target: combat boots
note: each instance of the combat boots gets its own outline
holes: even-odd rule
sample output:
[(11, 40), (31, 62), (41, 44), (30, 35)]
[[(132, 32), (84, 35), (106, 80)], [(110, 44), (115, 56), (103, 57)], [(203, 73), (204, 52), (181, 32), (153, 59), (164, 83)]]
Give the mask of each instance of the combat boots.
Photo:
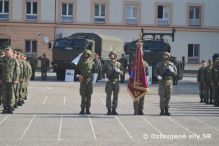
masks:
[(86, 114), (91, 114), (89, 108), (86, 108)]
[(139, 110), (139, 115), (144, 115), (144, 114), (142, 110)]
[(170, 116), (170, 112), (169, 114), (168, 109), (167, 107), (165, 110), (165, 115)]
[(84, 109), (85, 108), (81, 108), (81, 110), (79, 114), (81, 114), (79, 115), (85, 114)]
[(112, 111), (112, 115), (118, 115), (118, 114), (114, 108)]
[(164, 109), (161, 109), (160, 115), (164, 115)]
[(112, 114), (111, 109), (108, 109), (107, 115), (111, 115)]

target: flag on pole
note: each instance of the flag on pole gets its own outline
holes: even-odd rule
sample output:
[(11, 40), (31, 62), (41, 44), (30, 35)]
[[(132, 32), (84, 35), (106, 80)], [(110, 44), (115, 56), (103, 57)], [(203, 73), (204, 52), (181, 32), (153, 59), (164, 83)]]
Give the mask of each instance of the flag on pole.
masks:
[(137, 50), (134, 62), (134, 64), (131, 71), (129, 81), (128, 79), (128, 84), (127, 89), (129, 93), (135, 102), (136, 101), (137, 101), (142, 97), (149, 91), (148, 88), (148, 82), (145, 70), (145, 65), (143, 57), (142, 48), (142, 44), (141, 47), (138, 47)]
[(76, 66), (77, 65), (80, 59), (83, 54), (83, 52), (79, 54), (76, 58), (72, 60), (72, 64), (73, 62)]

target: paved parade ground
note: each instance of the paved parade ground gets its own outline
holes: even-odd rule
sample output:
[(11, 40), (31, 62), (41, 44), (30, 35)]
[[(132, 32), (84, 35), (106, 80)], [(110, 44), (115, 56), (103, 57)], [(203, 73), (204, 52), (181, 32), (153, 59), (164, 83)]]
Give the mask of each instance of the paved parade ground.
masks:
[[(100, 146), (109, 146), (113, 145), (122, 146), (137, 145), (141, 146), (148, 145), (156, 145), (165, 146), (169, 145), (186, 146), (205, 145), (214, 146), (219, 145), (219, 108), (212, 105), (206, 105), (203, 103), (199, 103), (198, 90), (195, 76), (187, 74), (184, 78), (184, 80), (179, 82), (179, 85), (174, 86), (174, 92), (170, 104), (170, 110), (171, 116), (159, 116), (159, 97), (157, 93), (158, 86), (153, 84), (150, 88), (150, 94), (145, 97), (144, 116), (133, 116), (133, 109), (132, 100), (126, 89), (127, 84), (121, 84), (120, 89), (118, 109), (119, 116), (106, 116), (105, 95), (104, 88), (106, 82), (100, 81), (94, 87), (94, 92), (92, 96), (91, 115), (87, 116), (78, 115), (80, 107), (79, 82), (62, 82), (56, 81), (55, 74), (50, 73), (48, 81), (41, 82), (39, 77), (34, 81), (30, 81), (29, 92), (29, 98), (23, 106), (15, 110), (14, 115), (0, 114), (0, 146), (58, 146), (62, 145), (71, 146), (87, 145)], [(1, 105), (0, 110), (2, 110)]]

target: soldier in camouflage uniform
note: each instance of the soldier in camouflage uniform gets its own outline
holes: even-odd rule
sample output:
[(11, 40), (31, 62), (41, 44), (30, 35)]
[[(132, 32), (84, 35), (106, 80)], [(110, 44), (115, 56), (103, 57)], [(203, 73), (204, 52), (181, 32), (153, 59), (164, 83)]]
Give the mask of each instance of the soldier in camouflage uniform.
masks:
[(41, 61), (41, 79), (43, 80), (47, 80), (47, 72), (49, 68), (50, 61), (49, 60), (46, 56), (46, 54), (43, 54), (43, 57), (41, 57), (37, 58)]
[(33, 54), (29, 55), (28, 59), (32, 69), (32, 73), (31, 80), (34, 80), (35, 78), (35, 73), (37, 66), (37, 60)]
[(127, 59), (125, 58), (125, 54), (122, 54), (122, 58), (119, 59), (119, 61), (123, 67), (123, 69), (124, 69), (122, 74), (120, 76), (121, 83), (124, 83), (125, 79), (125, 75), (127, 66)]
[(89, 50), (85, 50), (83, 54), (83, 58), (79, 61), (78, 66), (78, 68), (80, 72), (79, 81), (80, 79), (80, 86), (81, 104), (81, 110), (79, 114), (85, 114), (85, 107), (86, 109), (86, 114), (91, 114), (90, 112), (91, 100), (91, 96), (93, 92), (93, 88), (92, 81), (93, 73), (97, 72), (96, 71), (96, 68), (94, 63), (91, 57), (92, 55), (91, 51)]
[(160, 115), (166, 115), (170, 116), (170, 114), (168, 110), (169, 108), (169, 102), (170, 100), (173, 87), (173, 83), (172, 80), (173, 76), (177, 75), (177, 69), (175, 65), (171, 62), (170, 61), (170, 55), (168, 52), (164, 52), (163, 55), (163, 61), (159, 62), (156, 66), (154, 70), (154, 76), (157, 77), (159, 85), (160, 104), (160, 108), (161, 110)]
[(12, 48), (9, 47), (5, 49), (5, 55), (2, 59), (2, 62), (3, 66), (1, 71), (0, 82), (2, 85), (3, 90), (2, 98), (3, 108), (3, 112), (1, 113), (13, 113), (13, 107), (15, 103), (15, 90), (14, 88), (16, 83), (17, 85), (19, 81), (20, 69), (19, 63), (17, 59), (13, 56), (13, 52)]
[(217, 58), (216, 59), (213, 66), (213, 84), (214, 84), (213, 88), (214, 100), (214, 104), (215, 106), (219, 106), (219, 57)]
[[(1, 72), (2, 68), (2, 64), (1, 60), (4, 55), (3, 51), (1, 49), (0, 51), (0, 76), (2, 76)], [(0, 106), (2, 103), (2, 86), (0, 82)]]
[(199, 85), (199, 90), (200, 102), (204, 102), (204, 83), (203, 78), (204, 68), (206, 67), (206, 63), (203, 59), (202, 61), (202, 68), (201, 66), (198, 70), (197, 79), (197, 81)]
[(15, 53), (14, 55), (17, 59), (19, 63), (20, 68), (20, 72), (19, 81), (17, 85), (15, 85), (15, 99), (16, 101), (14, 107), (16, 108), (18, 106), (22, 106), (24, 102), (20, 93), (20, 90), (22, 86), (23, 82), (23, 66), (21, 58), (22, 54), (21, 56), (21, 50), (17, 49), (13, 52)]
[(99, 56), (96, 52), (95, 57), (93, 60), (96, 68), (97, 68), (97, 72), (95, 73), (98, 73), (98, 77), (97, 80), (101, 80), (102, 78), (102, 64), (99, 58)]
[(213, 104), (213, 100), (212, 102), (213, 96), (213, 88), (212, 90), (213, 86), (213, 63), (211, 59), (208, 60), (208, 65), (204, 70), (203, 77), (205, 92), (204, 90), (205, 96), (205, 103), (208, 104), (209, 104), (209, 98), (210, 100), (210, 104)]
[[(106, 79), (105, 77), (106, 83), (105, 89), (106, 95), (106, 106), (108, 110), (107, 115), (118, 115), (118, 113), (116, 111), (117, 106), (118, 102), (119, 84), (119, 77), (123, 72), (123, 68), (121, 64), (121, 63), (116, 60), (117, 57), (116, 52), (112, 51), (109, 54), (110, 60), (111, 58), (110, 62), (105, 64), (104, 68), (104, 72), (106, 75)], [(111, 104), (111, 96), (113, 92), (113, 96), (112, 107)]]
[(24, 79), (22, 89), (22, 97), (25, 101), (27, 98), (27, 93), (28, 95), (27, 90), (28, 86), (28, 82), (31, 78), (32, 74), (32, 70), (31, 66), (27, 60), (27, 55), (24, 53), (22, 56), (22, 62), (24, 66), (23, 70), (24, 74)]

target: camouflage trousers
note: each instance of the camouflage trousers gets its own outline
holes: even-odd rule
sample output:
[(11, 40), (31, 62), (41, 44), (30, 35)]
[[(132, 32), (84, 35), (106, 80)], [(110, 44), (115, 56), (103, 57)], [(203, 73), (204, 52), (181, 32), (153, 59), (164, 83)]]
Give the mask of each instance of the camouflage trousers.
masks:
[(15, 87), (14, 83), (10, 82), (5, 82), (7, 83), (3, 83), (2, 86), (2, 101), (4, 108), (13, 108), (15, 104)]
[(133, 104), (135, 114), (139, 114), (139, 111), (143, 111), (144, 105), (144, 100), (145, 96), (142, 97), (138, 100), (140, 101), (134, 101)]
[[(118, 104), (118, 100), (119, 86), (119, 82), (117, 81), (114, 82), (108, 81), (107, 80), (105, 88), (106, 96), (106, 106), (108, 110), (111, 110), (111, 108), (114, 109), (116, 109)], [(111, 103), (111, 96), (113, 92), (113, 100)]]
[(90, 82), (82, 82), (80, 83), (80, 87), (81, 103), (81, 108), (87, 108), (89, 109), (91, 105), (91, 96), (93, 92), (93, 87), (92, 82), (88, 81)]
[(161, 110), (168, 109), (169, 107), (169, 103), (172, 92), (172, 87), (173, 89), (172, 85), (163, 83), (161, 82), (159, 82), (159, 88), (160, 102), (160, 108)]
[(214, 101), (215, 103), (219, 103), (219, 83), (215, 83), (213, 87), (213, 93)]
[(47, 78), (47, 68), (45, 69), (46, 68), (41, 68), (41, 78), (42, 80), (46, 80)]
[(203, 83), (199, 83), (199, 95), (201, 100), (204, 100), (204, 95), (205, 97), (204, 92), (204, 84)]
[(213, 89), (212, 85), (208, 84), (205, 84), (204, 88), (206, 89), (204, 90), (205, 96), (205, 102), (208, 103), (209, 102), (209, 98), (211, 102), (213, 98)]

